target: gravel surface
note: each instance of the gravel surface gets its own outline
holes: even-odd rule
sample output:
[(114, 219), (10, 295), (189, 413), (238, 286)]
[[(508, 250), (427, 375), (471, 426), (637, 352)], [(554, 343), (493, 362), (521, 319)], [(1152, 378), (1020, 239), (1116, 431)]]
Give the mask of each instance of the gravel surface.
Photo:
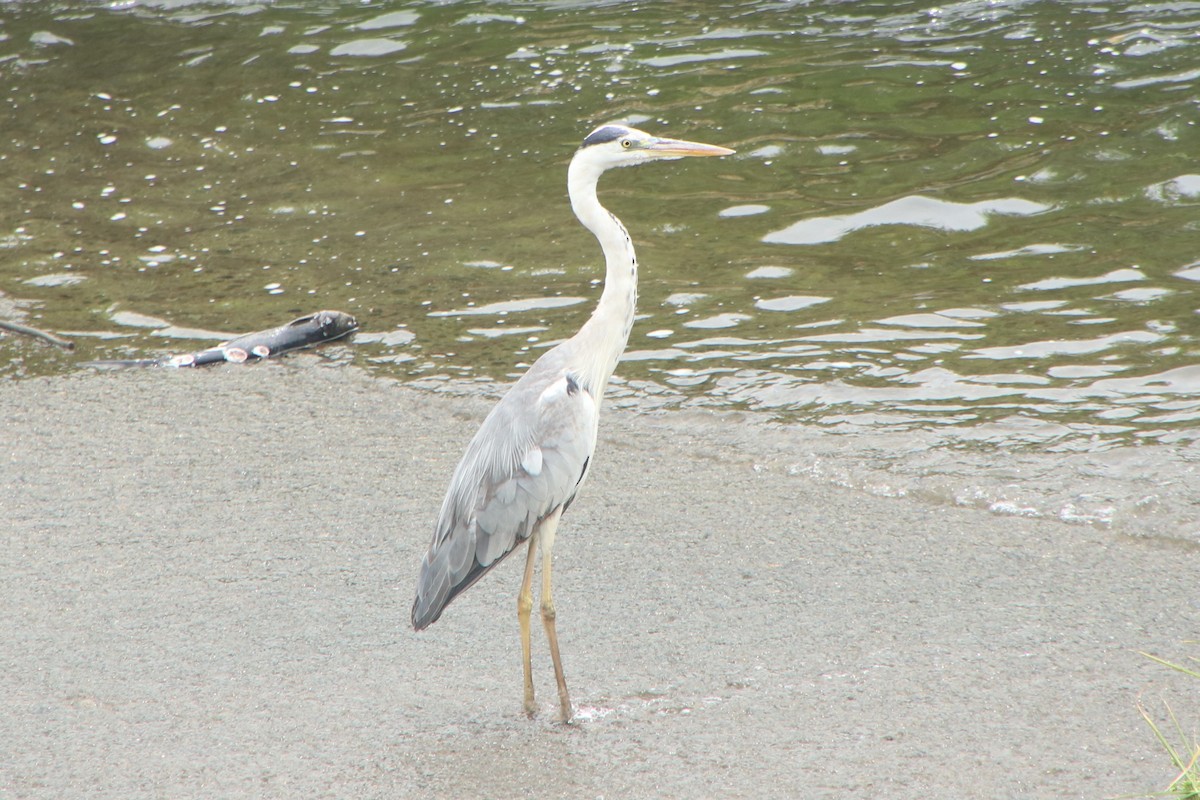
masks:
[(867, 495), (787, 473), (786, 454), (803, 446), (804, 430), (771, 428), (748, 416), (652, 415), (606, 410), (595, 469), (559, 531), (555, 575), (560, 637), (578, 721), (556, 725), (553, 675), (540, 628), (535, 624), (534, 667), (542, 715), (523, 716), (515, 599), (522, 559), (511, 558), (457, 600), (433, 628), (417, 635), (408, 623), (416, 570), (451, 470), (489, 402), (417, 390), (303, 356), (282, 362), (198, 370), (133, 370), (0, 384), (0, 571), (0, 797), (706, 798), (1099, 798), (1161, 790), (1175, 775), (1137, 710), (1139, 700), (1157, 712), (1164, 697), (1194, 726), (1197, 685), (1137, 654), (1140, 649), (1182, 659), (1200, 628), (1198, 550), (1083, 527)]

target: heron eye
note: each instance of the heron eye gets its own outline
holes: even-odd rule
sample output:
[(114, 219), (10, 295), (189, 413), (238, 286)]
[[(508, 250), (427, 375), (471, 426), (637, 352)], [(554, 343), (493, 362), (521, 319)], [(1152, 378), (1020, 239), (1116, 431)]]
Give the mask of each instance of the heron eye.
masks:
[(622, 139), (621, 144), (622, 148), (627, 149), (632, 146), (632, 141), (629, 139)]

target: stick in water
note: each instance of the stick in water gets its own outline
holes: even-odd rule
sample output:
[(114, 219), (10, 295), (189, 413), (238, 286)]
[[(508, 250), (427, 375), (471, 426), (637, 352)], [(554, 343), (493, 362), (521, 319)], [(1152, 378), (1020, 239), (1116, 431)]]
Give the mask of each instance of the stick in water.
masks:
[(74, 342), (64, 339), (45, 331), (16, 323), (0, 320), (0, 329), (37, 338), (69, 351), (74, 350), (75, 346)]

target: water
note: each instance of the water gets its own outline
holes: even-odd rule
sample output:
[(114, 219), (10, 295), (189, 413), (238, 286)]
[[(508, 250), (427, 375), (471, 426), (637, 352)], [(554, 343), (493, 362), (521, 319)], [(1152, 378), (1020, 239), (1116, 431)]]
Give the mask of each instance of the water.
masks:
[(269, 327), (322, 307), (356, 314), (365, 330), (346, 357), (374, 372), (446, 391), (492, 391), (582, 322), (600, 292), (600, 255), (565, 203), (565, 165), (575, 145), (594, 124), (614, 120), (739, 149), (732, 159), (661, 164), (605, 178), (601, 196), (632, 230), (643, 266), (639, 320), (613, 390), (614, 403), (646, 409), (755, 410), (802, 432), (780, 468), (870, 491), (1113, 527), (1117, 531), (1200, 543), (1200, 245), (1200, 4), (1059, 2), (646, 4), (576, 3), (158, 2), (10, 2), (0, 6), (0, 70), (5, 84), (0, 173), (9, 201), (0, 208), (0, 315), (72, 336), (79, 348), (69, 355), (26, 340), (0, 339), (0, 372), (10, 378), (73, 371), (81, 361), (199, 349), (216, 336)]

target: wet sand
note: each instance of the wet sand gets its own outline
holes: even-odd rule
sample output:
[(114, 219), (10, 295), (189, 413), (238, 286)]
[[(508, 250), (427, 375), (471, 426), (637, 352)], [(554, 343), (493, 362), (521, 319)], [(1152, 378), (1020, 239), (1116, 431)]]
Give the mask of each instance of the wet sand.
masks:
[(410, 389), (306, 356), (281, 363), (191, 371), (128, 371), (1, 384), (0, 514), (6, 534), (0, 542), (0, 798), (274, 797), (903, 798), (1099, 798), (1161, 790), (1174, 774), (1136, 708), (1169, 699), (1186, 723), (1196, 724), (1196, 684), (1146, 660), (1137, 649), (1183, 658), (1200, 628), (1197, 551), (1082, 527), (865, 495), (786, 473), (786, 455), (803, 449), (803, 431), (766, 430), (746, 419), (606, 411), (599, 455), (586, 490), (565, 518), (556, 549), (556, 593), (565, 663), (580, 722), (557, 726), (552, 672), (540, 629), (533, 643), (541, 718), (522, 716), (515, 604), (521, 558), (510, 559), (455, 602), (432, 629), (416, 635), (408, 623), (414, 576), (450, 471), (489, 403)]

